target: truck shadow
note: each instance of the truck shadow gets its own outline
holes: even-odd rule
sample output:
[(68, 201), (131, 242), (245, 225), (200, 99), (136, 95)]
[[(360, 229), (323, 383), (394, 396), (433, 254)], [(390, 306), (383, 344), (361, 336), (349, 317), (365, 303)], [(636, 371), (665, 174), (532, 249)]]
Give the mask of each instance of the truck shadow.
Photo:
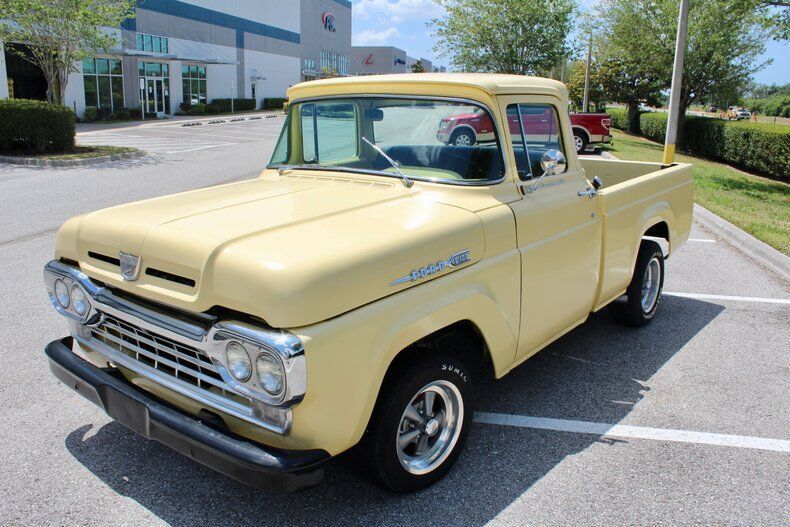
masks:
[[(73, 431), (65, 440), (66, 449), (86, 468), (116, 492), (139, 503), (164, 522), (174, 525), (312, 525), (319, 524), (372, 525), (434, 524), (449, 525), (482, 525), (494, 518), (562, 461), (596, 443), (612, 443), (616, 441), (601, 436), (476, 424), (466, 450), (448, 477), (432, 487), (413, 495), (395, 495), (379, 489), (365, 477), (357, 455), (343, 455), (328, 464), (326, 477), (321, 486), (293, 495), (266, 494), (226, 478), (154, 442), (142, 438), (113, 421), (92, 433), (90, 423)], [(637, 330), (617, 326), (603, 313), (593, 315), (588, 322), (556, 342), (499, 381), (486, 381), (479, 384), (479, 411), (616, 423), (626, 417), (648, 389), (644, 383), (724, 310), (720, 305), (677, 297), (664, 297), (662, 313), (647, 327)]]

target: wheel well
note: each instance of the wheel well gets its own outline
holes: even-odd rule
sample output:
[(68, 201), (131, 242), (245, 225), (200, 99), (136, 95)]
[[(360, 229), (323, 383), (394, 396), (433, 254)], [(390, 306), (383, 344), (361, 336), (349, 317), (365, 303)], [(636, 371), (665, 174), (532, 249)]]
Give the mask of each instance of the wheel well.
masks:
[(389, 366), (385, 379), (402, 368), (413, 363), (426, 353), (444, 353), (457, 357), (475, 375), (493, 375), (493, 368), (487, 344), (481, 333), (475, 324), (468, 320), (462, 320), (438, 330), (418, 340), (398, 353)]
[(576, 127), (573, 127), (572, 129), (574, 133), (584, 137), (586, 141), (590, 142), (589, 141), (589, 135), (584, 129)]
[(451, 134), (451, 140), (459, 134), (465, 132), (469, 134), (472, 138), (476, 140), (476, 134), (475, 130), (471, 127), (467, 125), (460, 125), (455, 128)]
[[(643, 238), (647, 237), (660, 238), (666, 240), (668, 245), (670, 241), (669, 231), (667, 223), (662, 221), (652, 226), (643, 234)], [(669, 254), (669, 247), (667, 247), (666, 253)]]

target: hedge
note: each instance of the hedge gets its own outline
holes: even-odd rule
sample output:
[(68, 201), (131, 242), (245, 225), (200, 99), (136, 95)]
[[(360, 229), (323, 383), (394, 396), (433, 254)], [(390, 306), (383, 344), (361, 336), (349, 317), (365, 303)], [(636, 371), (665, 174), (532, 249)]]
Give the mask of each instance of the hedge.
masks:
[[(790, 181), (790, 126), (745, 121), (728, 121), (703, 117), (687, 116), (685, 121), (681, 147), (686, 151), (719, 160), (757, 172), (781, 181)], [(667, 113), (649, 112), (640, 114), (640, 127), (641, 135), (656, 142), (663, 143), (665, 139), (667, 120)], [(612, 117), (612, 127), (622, 130), (627, 129), (627, 110), (610, 109), (607, 113)]]
[(263, 109), (281, 109), (287, 98), (264, 98), (262, 106)]
[(628, 124), (628, 114), (627, 110), (623, 109), (610, 109), (606, 111), (611, 116), (611, 126), (615, 128), (623, 131), (627, 130)]
[[(256, 109), (256, 100), (251, 98), (237, 98), (233, 100), (233, 111), (247, 111)], [(220, 108), (220, 112), (231, 112), (231, 98), (221, 98), (219, 99), (213, 99), (210, 104)]]
[(49, 151), (61, 151), (73, 149), (75, 140), (75, 115), (69, 107), (52, 105), (43, 101), (19, 99), (0, 100), (0, 151), (25, 150), (40, 152)]

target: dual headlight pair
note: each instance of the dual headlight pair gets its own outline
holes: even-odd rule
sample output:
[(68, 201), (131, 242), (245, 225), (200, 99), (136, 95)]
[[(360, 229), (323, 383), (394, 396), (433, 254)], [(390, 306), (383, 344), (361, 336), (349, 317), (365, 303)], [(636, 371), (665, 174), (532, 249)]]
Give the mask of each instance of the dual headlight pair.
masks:
[(54, 307), (60, 311), (65, 315), (70, 315), (74, 318), (83, 320), (88, 315), (91, 305), (85, 292), (76, 282), (68, 283), (64, 278), (58, 278), (54, 280), (51, 293)]
[(270, 352), (264, 351), (256, 352), (257, 356), (253, 361), (248, 349), (241, 343), (236, 341), (230, 341), (225, 348), (226, 365), (229, 372), (236, 380), (243, 383), (249, 381), (253, 374), (253, 369), (259, 386), (272, 396), (276, 397), (282, 394), (285, 383), (285, 374), (282, 362)]

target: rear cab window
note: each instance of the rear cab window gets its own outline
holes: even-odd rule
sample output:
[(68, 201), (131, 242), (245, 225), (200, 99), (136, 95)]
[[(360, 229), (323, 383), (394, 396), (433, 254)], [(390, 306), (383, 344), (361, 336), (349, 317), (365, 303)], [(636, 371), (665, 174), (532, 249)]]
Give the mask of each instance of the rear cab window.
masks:
[(520, 179), (525, 180), (540, 177), (542, 173), (540, 163), (541, 157), (547, 150), (555, 149), (565, 154), (565, 150), (562, 143), (559, 114), (554, 106), (547, 104), (521, 104), (508, 104), (506, 111), (509, 131), (517, 168)]

